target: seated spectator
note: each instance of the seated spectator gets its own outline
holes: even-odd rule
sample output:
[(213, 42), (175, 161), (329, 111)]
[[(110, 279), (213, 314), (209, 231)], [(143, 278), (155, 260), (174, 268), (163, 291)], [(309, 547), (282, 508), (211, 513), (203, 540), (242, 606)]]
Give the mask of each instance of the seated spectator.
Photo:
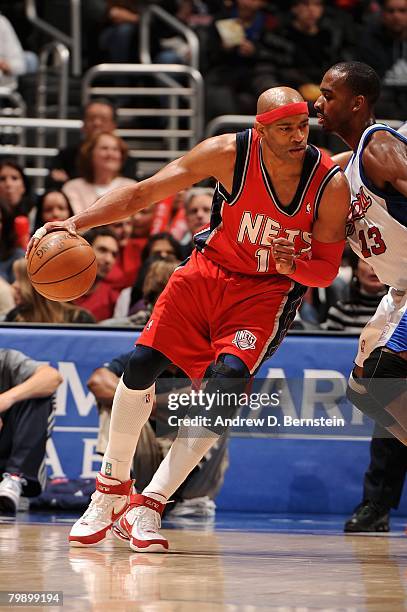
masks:
[(142, 253), (141, 259), (142, 263), (139, 273), (132, 288), (130, 302), (131, 306), (130, 311), (131, 315), (143, 306), (143, 302), (137, 304), (142, 298), (142, 289), (145, 277), (149, 268), (154, 261), (161, 260), (165, 260), (171, 262), (181, 261), (183, 253), (180, 245), (167, 231), (150, 237)]
[(118, 291), (114, 289), (105, 280), (112, 269), (119, 252), (119, 243), (114, 233), (108, 228), (101, 227), (93, 229), (85, 233), (84, 237), (93, 248), (96, 257), (97, 269), (96, 279), (94, 284), (87, 293), (74, 301), (76, 305), (86, 309), (95, 317), (96, 322), (113, 317), (114, 308), (118, 297)]
[(37, 205), (36, 216), (34, 222), (34, 231), (48, 222), (55, 221), (64, 221), (74, 214), (68, 198), (65, 193), (59, 190), (48, 190), (39, 199)]
[(14, 217), (9, 212), (5, 205), (0, 202), (0, 277), (4, 279), (8, 284), (14, 282), (13, 264), (16, 260), (24, 256), (24, 250), (16, 246), (17, 240)]
[(154, 204), (136, 212), (132, 218), (133, 223), (132, 236), (134, 238), (138, 238), (145, 239), (146, 245), (148, 237), (153, 233), (157, 233), (152, 231), (154, 219), (155, 211), (155, 206)]
[(54, 394), (62, 380), (58, 370), (33, 360), (19, 351), (8, 349), (0, 349), (0, 471), (2, 478), (0, 485), (0, 514), (16, 514), (21, 496), (32, 497), (39, 495), (46, 485), (46, 468), (45, 463), (46, 443), (51, 433), (52, 417), (55, 410)]
[(63, 185), (62, 189), (69, 199), (75, 214), (85, 210), (104, 194), (116, 188), (135, 183), (132, 179), (124, 178), (121, 174), (122, 168), (127, 155), (127, 146), (123, 140), (111, 133), (105, 132), (100, 132), (82, 145), (80, 153), (80, 168), (81, 178), (72, 179)]
[(5, 16), (0, 14), (0, 87), (4, 87), (13, 90), (17, 88), (17, 78), (22, 75), (28, 72), (35, 72), (38, 65), (38, 60), (34, 54), (30, 52), (24, 52), (20, 42), (12, 25)]
[(173, 195), (155, 204), (154, 215), (150, 233), (152, 235), (158, 233), (167, 232), (171, 233), (176, 240), (180, 241), (187, 231), (188, 230), (185, 218), (185, 210), (184, 206), (186, 190), (182, 190)]
[(291, 0), (291, 18), (287, 24), (280, 29), (268, 30), (263, 37), (258, 61), (255, 70), (255, 80), (256, 92), (260, 93), (266, 88), (283, 83), (299, 90), (305, 99), (312, 103), (316, 100), (320, 93), (319, 86), (323, 74), (331, 65), (344, 59), (348, 59), (344, 42), (345, 32), (341, 30), (341, 23), (329, 19), (326, 13), (325, 0)]
[(138, 0), (107, 0), (106, 23), (99, 37), (99, 48), (102, 54), (102, 61), (117, 63), (139, 63), (139, 28), (141, 5)]
[[(227, 435), (224, 433), (172, 497), (176, 504), (170, 504), (169, 516), (181, 516), (210, 517), (214, 515), (216, 506), (214, 500), (223, 483), (224, 474), (228, 466)], [(133, 468), (136, 479), (136, 488), (140, 493), (146, 487), (158, 466), (168, 451), (173, 435), (157, 435), (154, 430), (157, 426), (158, 433), (165, 428), (156, 425), (160, 418), (164, 418), (167, 402), (167, 393), (174, 390), (179, 391), (186, 386), (185, 374), (178, 368), (171, 366), (159, 376), (156, 385), (156, 404), (152, 416), (143, 428), (133, 460)], [(118, 383), (131, 353), (127, 353), (111, 360), (111, 362), (95, 370), (88, 381), (88, 387), (95, 395), (99, 411), (99, 430), (97, 452), (103, 454), (106, 449), (113, 397)]]
[(112, 269), (105, 279), (106, 283), (110, 284), (115, 289), (120, 291), (127, 287), (131, 287), (134, 283), (141, 264), (141, 254), (148, 238), (136, 238), (132, 237), (133, 231), (133, 217), (124, 220), (107, 226), (114, 232), (119, 244), (119, 252)]
[(28, 277), (26, 259), (22, 258), (14, 262), (13, 267), (15, 280), (12, 286), (14, 299), (16, 306), (5, 316), (5, 321), (10, 322), (31, 322), (54, 323), (95, 323), (94, 317), (87, 311), (72, 304), (68, 303), (52, 301), (44, 297), (34, 289)]
[(214, 189), (210, 188), (197, 187), (193, 187), (186, 192), (185, 201), (185, 216), (187, 227), (187, 232), (180, 241), (183, 249), (183, 259), (189, 256), (192, 252), (194, 247), (193, 240), (193, 235), (210, 222), (212, 203), (214, 193)]
[(106, 325), (121, 325), (144, 326), (149, 319), (155, 303), (167, 284), (173, 272), (178, 266), (180, 262), (176, 261), (157, 260), (152, 263), (149, 268), (145, 277), (142, 289), (142, 300), (138, 302), (138, 310), (131, 315), (127, 316), (130, 304), (131, 287), (122, 291), (116, 303), (114, 314), (114, 318), (103, 322)]
[(376, 310), (383, 296), (387, 293), (387, 289), (377, 277), (372, 267), (367, 263), (354, 255), (352, 259), (353, 277), (351, 282), (349, 298), (346, 300), (340, 300), (334, 305), (329, 308), (326, 321), (321, 324), (321, 328), (329, 330), (345, 331), (360, 334), (362, 330)]
[[(68, 180), (76, 178), (80, 176), (79, 164), (80, 154), (80, 149), (84, 141), (92, 139), (97, 134), (101, 132), (114, 132), (117, 127), (117, 115), (115, 106), (109, 100), (101, 98), (95, 98), (84, 107), (82, 133), (83, 139), (61, 150), (55, 158), (53, 158), (48, 184), (52, 186), (56, 183), (60, 186)], [(135, 178), (135, 164), (131, 159), (126, 158), (122, 171), (123, 176), (130, 178)]]
[(376, 112), (379, 117), (405, 119), (407, 100), (406, 92), (407, 82), (407, 0), (383, 0), (380, 20), (366, 27), (358, 41), (354, 59), (367, 63), (374, 68), (387, 87), (382, 88), (382, 94), (376, 106)]
[(18, 164), (11, 160), (2, 160), (0, 163), (0, 204), (3, 204), (11, 215), (15, 217), (19, 215), (28, 215), (34, 206), (35, 202), (31, 194), (31, 187), (28, 179), (23, 170)]
[(252, 85), (253, 69), (257, 61), (258, 47), (266, 28), (266, 15), (263, 9), (264, 4), (263, 0), (237, 0), (234, 4), (216, 16), (207, 34), (207, 43), (208, 69), (205, 77), (207, 118), (210, 119), (219, 115), (250, 113), (255, 105), (255, 96)]

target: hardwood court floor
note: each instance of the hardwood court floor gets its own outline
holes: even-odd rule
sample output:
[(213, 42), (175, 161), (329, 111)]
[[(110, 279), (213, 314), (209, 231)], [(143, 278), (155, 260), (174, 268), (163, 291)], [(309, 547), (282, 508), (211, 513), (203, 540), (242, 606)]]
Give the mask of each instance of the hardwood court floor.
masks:
[[(334, 530), (320, 531), (309, 521), (290, 533), (275, 532), (246, 529), (237, 532), (233, 520), (220, 520), (221, 532), (211, 528), (162, 530), (170, 538), (171, 552), (167, 554), (134, 554), (117, 540), (111, 540), (99, 548), (69, 548), (66, 540), (71, 520), (66, 518), (65, 523), (46, 523), (0, 522), (0, 590), (63, 590), (65, 606), (40, 609), (85, 611), (200, 612), (274, 610), (280, 612), (304, 612), (308, 610), (337, 610), (383, 612), (405, 610), (407, 578), (407, 539), (400, 531), (392, 536), (345, 536)], [(36, 608), (18, 608), (30, 611)]]

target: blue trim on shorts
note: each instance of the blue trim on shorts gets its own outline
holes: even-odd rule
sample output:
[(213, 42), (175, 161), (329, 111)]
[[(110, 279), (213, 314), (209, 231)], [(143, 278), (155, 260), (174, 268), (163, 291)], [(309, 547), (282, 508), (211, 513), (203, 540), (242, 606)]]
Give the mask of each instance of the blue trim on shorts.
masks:
[(389, 341), (387, 342), (386, 347), (396, 352), (407, 351), (407, 310), (403, 315), (398, 325), (392, 335)]

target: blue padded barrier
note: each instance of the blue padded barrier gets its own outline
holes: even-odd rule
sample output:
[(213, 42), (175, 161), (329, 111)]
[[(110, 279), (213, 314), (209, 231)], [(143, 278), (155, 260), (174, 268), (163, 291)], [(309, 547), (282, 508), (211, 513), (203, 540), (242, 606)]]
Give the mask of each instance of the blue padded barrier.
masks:
[[(363, 421), (359, 412), (340, 400), (358, 343), (354, 337), (314, 335), (291, 335), (286, 338), (274, 357), (262, 365), (258, 374), (260, 378), (286, 377), (300, 383), (299, 397), (293, 391), (291, 413), (295, 417), (343, 416), (346, 422), (344, 427), (323, 428), (265, 427), (254, 434), (235, 430), (230, 442), (230, 466), (226, 474), (224, 486), (217, 500), (218, 507), (227, 510), (286, 513), (347, 513), (360, 501), (363, 474), (368, 464), (371, 423)], [(40, 361), (48, 362), (59, 369), (65, 380), (58, 390), (56, 423), (48, 452), (49, 472), (57, 476), (92, 478), (100, 466), (100, 458), (94, 452), (97, 433), (97, 413), (92, 394), (87, 390), (86, 382), (93, 370), (117, 355), (131, 349), (137, 336), (136, 332), (102, 329), (21, 328), (1, 327), (0, 332), (0, 347), (15, 348)], [(406, 515), (407, 506), (404, 498), (398, 513)], [(330, 392), (338, 399), (333, 403), (324, 403)], [(325, 384), (320, 381), (314, 384), (311, 379), (328, 378)], [(305, 378), (311, 384), (306, 388), (300, 388)]]

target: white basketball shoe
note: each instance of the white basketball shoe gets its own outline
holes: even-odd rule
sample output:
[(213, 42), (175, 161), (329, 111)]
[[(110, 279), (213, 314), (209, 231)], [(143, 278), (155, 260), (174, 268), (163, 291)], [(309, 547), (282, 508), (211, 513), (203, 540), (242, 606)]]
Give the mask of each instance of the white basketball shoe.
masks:
[(91, 497), (91, 502), (87, 509), (80, 519), (73, 525), (69, 537), (69, 542), (71, 546), (94, 546), (104, 541), (108, 535), (114, 522), (119, 519), (128, 507), (130, 502), (130, 496), (133, 491), (134, 480), (130, 480), (123, 482), (98, 474), (96, 478), (96, 490)]
[(113, 527), (112, 532), (116, 537), (123, 541), (128, 541), (131, 549), (137, 552), (163, 552), (167, 551), (169, 547), (168, 540), (158, 532), (161, 526), (161, 516), (166, 505), (151, 497), (139, 494), (131, 495), (130, 505), (128, 508)]

